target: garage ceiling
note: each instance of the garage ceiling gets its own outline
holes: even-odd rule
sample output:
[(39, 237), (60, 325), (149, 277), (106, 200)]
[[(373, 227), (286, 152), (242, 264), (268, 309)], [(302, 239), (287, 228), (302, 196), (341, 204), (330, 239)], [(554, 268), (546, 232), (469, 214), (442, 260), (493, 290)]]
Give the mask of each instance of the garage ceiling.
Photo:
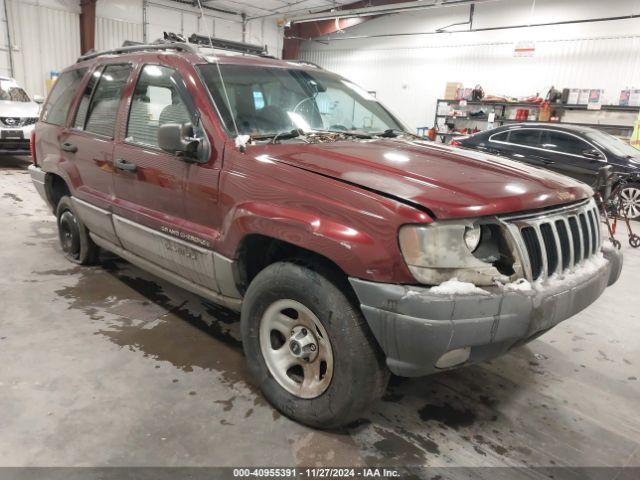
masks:
[(304, 13), (321, 11), (352, 3), (357, 0), (261, 0), (257, 2), (254, 0), (201, 0), (203, 5), (223, 10), (236, 11), (239, 13), (244, 13), (249, 17), (255, 17), (296, 13)]

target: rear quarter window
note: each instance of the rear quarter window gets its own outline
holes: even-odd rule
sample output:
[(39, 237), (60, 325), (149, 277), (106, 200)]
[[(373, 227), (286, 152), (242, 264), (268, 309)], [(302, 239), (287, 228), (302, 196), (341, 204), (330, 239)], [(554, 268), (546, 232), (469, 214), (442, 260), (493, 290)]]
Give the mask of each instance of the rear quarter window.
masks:
[(490, 141), (502, 141), (504, 142), (508, 141), (508, 137), (509, 133), (508, 131), (504, 132), (503, 132), (495, 134), (490, 137)]
[(47, 102), (43, 110), (41, 118), (43, 122), (61, 126), (65, 125), (70, 106), (87, 71), (86, 67), (62, 73), (56, 82), (50, 94)]

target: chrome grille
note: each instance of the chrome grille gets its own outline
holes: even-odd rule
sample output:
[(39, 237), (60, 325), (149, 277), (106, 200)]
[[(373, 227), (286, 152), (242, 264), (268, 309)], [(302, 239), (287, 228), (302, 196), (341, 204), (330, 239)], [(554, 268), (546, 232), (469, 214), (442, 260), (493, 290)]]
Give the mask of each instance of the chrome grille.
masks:
[(513, 237), (520, 253), (526, 278), (531, 281), (545, 278), (572, 268), (583, 260), (592, 256), (599, 250), (601, 245), (600, 224), (600, 218), (596, 202), (592, 199), (581, 203), (542, 213), (509, 216), (500, 218), (505, 222)]
[(35, 124), (38, 120), (38, 117), (0, 117), (0, 121), (4, 126), (11, 127), (21, 127)]

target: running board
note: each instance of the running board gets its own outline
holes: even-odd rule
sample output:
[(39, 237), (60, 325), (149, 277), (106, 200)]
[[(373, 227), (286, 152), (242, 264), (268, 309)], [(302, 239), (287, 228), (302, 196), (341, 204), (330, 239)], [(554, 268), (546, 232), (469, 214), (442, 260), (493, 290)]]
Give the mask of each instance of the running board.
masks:
[(113, 253), (148, 272), (173, 284), (200, 296), (217, 304), (238, 312), (241, 310), (242, 299), (228, 297), (208, 289), (163, 268), (142, 258), (99, 236), (90, 231), (90, 238), (99, 246)]

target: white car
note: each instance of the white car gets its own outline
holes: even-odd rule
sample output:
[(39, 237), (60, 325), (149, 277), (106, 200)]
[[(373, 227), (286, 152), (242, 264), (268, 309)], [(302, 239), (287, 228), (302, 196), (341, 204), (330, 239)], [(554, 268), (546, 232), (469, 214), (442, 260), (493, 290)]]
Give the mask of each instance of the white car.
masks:
[(31, 134), (38, 119), (40, 111), (40, 105), (44, 99), (36, 95), (32, 100), (23, 88), (19, 86), (13, 78), (5, 77), (0, 77), (0, 155), (21, 155), (30, 153), (30, 142)]

